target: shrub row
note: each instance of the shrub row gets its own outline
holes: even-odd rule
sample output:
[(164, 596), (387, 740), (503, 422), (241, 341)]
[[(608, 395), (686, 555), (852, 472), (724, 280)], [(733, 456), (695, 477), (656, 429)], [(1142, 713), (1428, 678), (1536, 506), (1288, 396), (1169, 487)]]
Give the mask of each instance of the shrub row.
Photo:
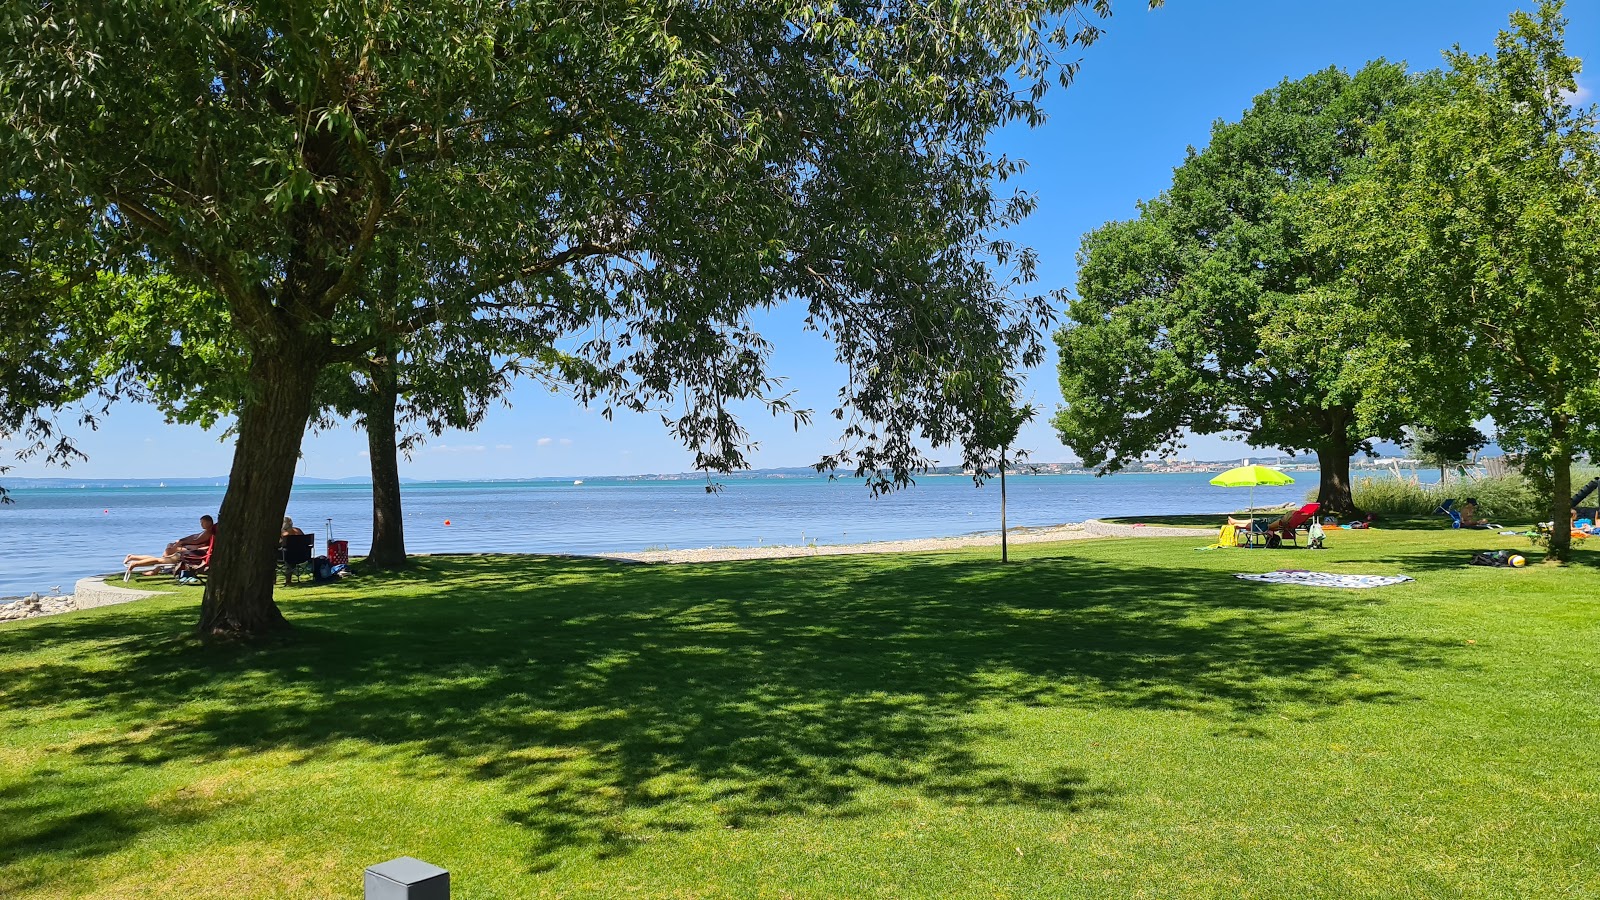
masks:
[[(1422, 484), (1413, 478), (1365, 477), (1358, 479), (1353, 488), (1354, 501), (1357, 507), (1379, 517), (1414, 517), (1431, 515), (1445, 499), (1455, 499), (1458, 504), (1468, 496), (1477, 499), (1480, 515), (1494, 521), (1525, 524), (1543, 520), (1548, 517), (1548, 502), (1523, 475), (1511, 473), (1495, 477), (1471, 477), (1440, 484)], [(1575, 471), (1574, 484), (1580, 484), (1592, 476), (1585, 474), (1580, 481)]]

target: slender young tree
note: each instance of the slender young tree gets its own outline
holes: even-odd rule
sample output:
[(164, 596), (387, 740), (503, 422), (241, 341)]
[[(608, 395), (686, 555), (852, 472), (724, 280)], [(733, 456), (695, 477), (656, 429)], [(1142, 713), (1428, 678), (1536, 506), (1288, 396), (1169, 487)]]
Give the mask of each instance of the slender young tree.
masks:
[[(1095, 37), (1110, 0), (1027, 0), (1018, 3), (706, 4), (604, 0), (550, 5), (421, 0), (400, 4), (107, 0), (9, 7), (0, 17), (0, 197), (21, 223), (6, 251), (75, 285), (102, 275), (168, 278), (209, 308), (193, 321), (226, 323), (218, 344), (240, 355), (227, 384), (189, 384), (196, 396), (238, 396), (236, 451), (199, 624), (202, 634), (262, 635), (287, 625), (272, 597), (276, 534), (321, 376), (427, 329), (494, 328), (564, 334), (598, 377), (582, 398), (648, 410), (679, 397), (686, 411), (669, 424), (707, 470), (741, 467), (746, 443), (730, 402), (761, 397), (781, 411), (767, 343), (750, 325), (752, 312), (788, 299), (803, 303), (849, 373), (837, 410), (847, 448), (822, 461), (874, 475), (877, 486), (901, 483), (926, 462), (919, 447), (954, 445), (984, 426), (951, 375), (979, 371), (1009, 391), (1008, 364), (1037, 362), (1047, 299), (1026, 293), (1035, 258), (999, 235), (1031, 207), (1002, 186), (1018, 165), (987, 150), (989, 134), (1014, 120), (1038, 125), (1045, 85), (1076, 70), (1066, 53)], [(374, 260), (387, 242), (406, 248), (421, 295), (372, 292)], [(43, 329), (57, 350), (81, 344), (84, 310), (69, 302)], [(122, 359), (119, 372), (160, 365), (144, 357)], [(973, 448), (975, 469), (993, 457)]]
[(1064, 406), (1053, 420), (1065, 444), (1104, 475), (1152, 453), (1174, 454), (1187, 433), (1239, 432), (1250, 445), (1316, 453), (1322, 470), (1319, 500), (1329, 511), (1351, 514), (1350, 458), (1373, 436), (1397, 436), (1404, 419), (1363, 398), (1364, 381), (1350, 377), (1346, 360), (1364, 332), (1327, 312), (1327, 295), (1340, 273), (1309, 245), (1297, 198), (1361, 176), (1373, 126), (1417, 95), (1421, 85), (1401, 67), (1378, 60), (1351, 76), (1334, 67), (1278, 86), (1258, 97), (1238, 122), (1216, 123), (1208, 147), (1190, 153), (1162, 196), (1141, 205), (1138, 219), (1108, 224), (1083, 238), (1077, 298), (1070, 304), (1070, 324), (1057, 335)]
[(1404, 444), (1416, 453), (1419, 460), (1439, 469), (1441, 484), (1445, 481), (1448, 467), (1464, 464), (1488, 443), (1488, 438), (1475, 426), (1468, 425), (1452, 428), (1437, 428), (1426, 426), (1408, 427)]
[(1595, 447), (1600, 418), (1600, 194), (1600, 140), (1595, 109), (1573, 106), (1580, 61), (1565, 52), (1561, 2), (1541, 2), (1537, 13), (1516, 12), (1490, 55), (1448, 51), (1447, 96), (1410, 111), (1395, 132), (1380, 132), (1371, 176), (1328, 197), (1324, 242), (1347, 261), (1346, 279), (1375, 287), (1388, 350), (1367, 367), (1373, 377), (1402, 385), (1415, 401), (1447, 421), (1492, 416), (1500, 445), (1524, 454), (1528, 474), (1550, 493), (1551, 560), (1565, 560), (1570, 550), (1571, 463), (1578, 452)]

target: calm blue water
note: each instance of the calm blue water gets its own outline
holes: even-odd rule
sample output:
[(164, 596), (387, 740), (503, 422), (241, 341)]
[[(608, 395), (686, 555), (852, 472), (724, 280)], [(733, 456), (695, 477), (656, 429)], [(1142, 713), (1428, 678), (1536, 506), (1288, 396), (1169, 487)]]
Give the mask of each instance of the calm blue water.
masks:
[[(587, 480), (584, 485), (544, 482), (442, 483), (407, 485), (404, 489), (407, 547), (412, 552), (480, 551), (584, 553), (662, 548), (853, 542), (956, 535), (998, 530), (998, 482), (978, 488), (962, 477), (925, 477), (911, 488), (874, 500), (858, 481), (816, 479), (725, 479), (721, 493), (706, 494), (703, 482)], [(13, 491), (14, 504), (0, 505), (0, 597), (71, 587), (77, 577), (120, 570), (121, 558), (129, 552), (158, 554), (169, 540), (198, 530), (198, 516), (218, 510), (224, 489), (218, 487), (102, 489), (51, 488)], [(1042, 526), (1115, 515), (1225, 512), (1245, 506), (1247, 491), (1209, 486), (1209, 474), (1154, 475), (1124, 474), (1098, 479), (1087, 475), (1019, 476), (1008, 479), (1008, 520), (1014, 526)], [(349, 539), (353, 555), (363, 555), (371, 539), (370, 487), (363, 485), (296, 486), (287, 511), (298, 525), (325, 538), (330, 517), (335, 538)], [(1318, 483), (1315, 472), (1295, 472), (1296, 485), (1255, 490), (1257, 506), (1299, 501)]]

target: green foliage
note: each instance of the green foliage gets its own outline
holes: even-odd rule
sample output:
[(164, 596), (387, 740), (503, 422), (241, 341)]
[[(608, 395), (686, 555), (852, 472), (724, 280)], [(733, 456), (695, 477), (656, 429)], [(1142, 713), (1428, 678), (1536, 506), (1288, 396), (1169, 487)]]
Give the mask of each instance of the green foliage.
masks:
[(1406, 444), (1413, 452), (1418, 460), (1441, 469), (1467, 462), (1473, 454), (1488, 444), (1488, 438), (1476, 426), (1468, 425), (1455, 428), (1439, 429), (1426, 426), (1418, 426), (1406, 429)]
[[(0, 627), (0, 848), (0, 893), (12, 900), (73, 896), (298, 899), (358, 894), (361, 868), (403, 852), (449, 867), (459, 893), (474, 896), (1131, 897), (1168, 884), (1193, 897), (1331, 898), (1588, 896), (1600, 889), (1592, 859), (1600, 818), (1584, 799), (1600, 791), (1600, 722), (1592, 714), (1600, 617), (1590, 565), (1493, 571), (1463, 564), (1473, 549), (1528, 546), (1522, 538), (1436, 530), (1331, 533), (1328, 551), (1194, 552), (1208, 537), (1019, 546), (1016, 566), (993, 567), (989, 552), (839, 557), (685, 566), (639, 566), (596, 560), (502, 557), (426, 559), (406, 575), (278, 591), (299, 632), (294, 643), (233, 653), (174, 636), (194, 607), (195, 592)], [(1410, 572), (1416, 583), (1373, 591), (1310, 590), (1243, 583), (1231, 575), (1311, 560), (1329, 572)]]
[[(1524, 453), (1530, 475), (1545, 484), (1553, 503), (1545, 518), (1566, 520), (1572, 458), (1577, 451), (1596, 446), (1600, 413), (1600, 222), (1600, 141), (1595, 110), (1571, 105), (1581, 61), (1566, 54), (1561, 3), (1542, 1), (1536, 14), (1514, 13), (1511, 30), (1499, 34), (1493, 56), (1451, 51), (1439, 99), (1407, 110), (1396, 129), (1375, 131), (1372, 176), (1330, 193), (1320, 236), (1331, 253), (1343, 260), (1346, 284), (1375, 285), (1385, 341), (1364, 369), (1372, 379), (1399, 386), (1428, 416), (1460, 422), (1487, 415), (1495, 419), (1500, 445)], [(1567, 550), (1564, 531), (1551, 548), (1558, 556)]]
[[(406, 4), (75, 0), (0, 10), (0, 237), (11, 278), (0, 303), (49, 294), (23, 338), (85, 367), (148, 383), (174, 414), (202, 421), (236, 408), (238, 440), (219, 553), (201, 617), (203, 629), (259, 633), (283, 623), (271, 609), (269, 543), (289, 493), (298, 443), (330, 371), (406, 354), (414, 361), (473, 347), (482, 354), (436, 387), (470, 374), (473, 402), (496, 393), (499, 356), (570, 361), (580, 401), (662, 413), (666, 426), (709, 471), (744, 467), (750, 439), (733, 412), (741, 400), (795, 415), (752, 318), (782, 301), (804, 303), (807, 326), (831, 339), (846, 377), (834, 409), (843, 447), (820, 462), (869, 475), (876, 490), (902, 485), (928, 463), (927, 448), (958, 445), (975, 471), (993, 460), (1017, 384), (1015, 366), (1039, 363), (1051, 303), (1031, 289), (1037, 257), (1003, 236), (1033, 205), (1005, 184), (1022, 163), (989, 152), (989, 135), (1010, 123), (1039, 124), (1044, 89), (1076, 71), (1070, 55), (1097, 37), (1109, 0), (1029, 0), (1020, 3), (694, 4), (608, 0), (563, 5), (429, 0)], [(156, 278), (181, 317), (158, 301), (133, 309), (133, 338), (97, 345), (105, 292), (79, 288), (107, 275), (132, 282)], [(87, 390), (68, 372), (50, 374), (50, 392), (10, 386), (0, 396), (0, 438), (12, 440), (15, 420)], [(472, 417), (474, 404), (423, 410)], [(192, 327), (214, 339), (197, 345), (181, 332)]]
[(1399, 66), (1377, 61), (1353, 75), (1331, 68), (1262, 93), (1237, 122), (1218, 122), (1205, 150), (1192, 150), (1161, 197), (1142, 204), (1136, 221), (1110, 223), (1085, 237), (1080, 252), (1079, 296), (1071, 302), (1069, 326), (1057, 334), (1064, 405), (1054, 420), (1063, 440), (1089, 464), (1111, 473), (1150, 453), (1173, 454), (1186, 433), (1240, 432), (1250, 445), (1315, 451), (1344, 476), (1351, 453), (1373, 435), (1397, 435), (1402, 422), (1392, 407), (1365, 401), (1366, 384), (1346, 369), (1350, 352), (1367, 334), (1358, 306), (1331, 302), (1340, 271), (1306, 243), (1307, 221), (1298, 198), (1359, 177), (1369, 145), (1365, 134), (1398, 107), (1418, 96), (1422, 86)]
[[(731, 400), (756, 397), (788, 409), (765, 363), (770, 346), (746, 324), (751, 311), (793, 296), (810, 304), (810, 325), (832, 337), (851, 376), (838, 408), (850, 449), (829, 459), (901, 480), (922, 463), (921, 442), (957, 444), (984, 425), (965, 413), (970, 392), (947, 382), (953, 372), (984, 373), (983, 392), (1002, 394), (1009, 362), (1037, 362), (1046, 300), (1012, 293), (1031, 278), (1035, 257), (996, 235), (1031, 205), (998, 189), (1019, 164), (985, 151), (987, 133), (1014, 120), (1037, 122), (1044, 83), (1073, 72), (1062, 51), (1093, 40), (1110, 5), (1069, 0), (1000, 6), (939, 2), (877, 8), (747, 8), (591, 3), (560, 12), (529, 4), (484, 9), (452, 2), (385, 7), (336, 2), (313, 20), (295, 4), (191, 5), (180, 15), (130, 0), (12, 11), (0, 24), (5, 94), (16, 99), (0, 131), (20, 221), (59, 223), (50, 240), (29, 243), (28, 253), (93, 268), (150, 268), (206, 291), (212, 320), (236, 331), (229, 348), (252, 356), (294, 342), (313, 367), (352, 361), (420, 328), (493, 326), (536, 348), (607, 322), (568, 347), (597, 379), (579, 394), (643, 410), (687, 400), (669, 427), (716, 470), (743, 465), (744, 433), (726, 410)], [(389, 298), (373, 290), (373, 260), (387, 247), (406, 261), (411, 289)], [(121, 362), (160, 369), (171, 343)], [(238, 365), (239, 386), (245, 399), (256, 386)]]

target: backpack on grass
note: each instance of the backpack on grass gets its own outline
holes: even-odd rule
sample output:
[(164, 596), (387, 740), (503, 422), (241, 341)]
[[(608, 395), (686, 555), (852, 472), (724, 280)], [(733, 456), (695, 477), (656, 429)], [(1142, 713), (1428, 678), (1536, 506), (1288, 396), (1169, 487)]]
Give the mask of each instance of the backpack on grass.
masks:
[(1512, 568), (1520, 568), (1526, 565), (1526, 558), (1512, 550), (1492, 550), (1473, 552), (1469, 565)]
[(317, 556), (310, 561), (310, 565), (313, 583), (322, 584), (337, 580), (338, 576), (328, 556)]

